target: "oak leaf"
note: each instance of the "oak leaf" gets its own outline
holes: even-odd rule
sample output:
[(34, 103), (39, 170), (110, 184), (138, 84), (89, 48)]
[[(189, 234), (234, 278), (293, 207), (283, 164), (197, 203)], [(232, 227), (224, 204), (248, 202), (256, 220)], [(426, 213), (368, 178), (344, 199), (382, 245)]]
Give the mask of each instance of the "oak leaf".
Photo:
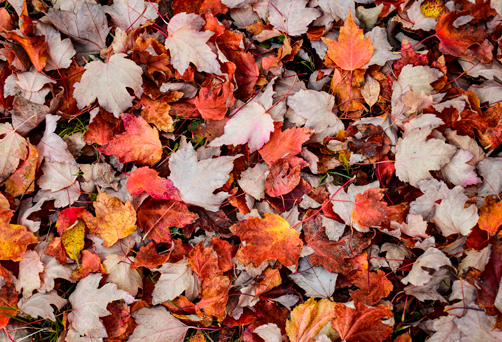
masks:
[(26, 250), (28, 244), (37, 242), (37, 238), (23, 226), (19, 225), (9, 224), (14, 213), (10, 210), (4, 209), (0, 209), (0, 260), (7, 260), (20, 261)]
[(229, 229), (242, 240), (247, 244), (239, 249), (235, 258), (240, 263), (247, 266), (251, 263), (256, 267), (260, 266), (266, 260), (276, 259), (284, 265), (289, 266), (296, 265), (300, 256), (300, 251), (303, 245), (302, 241), (299, 237), (299, 233), (295, 230), (291, 228), (288, 222), (278, 215), (274, 214), (266, 214), (264, 219), (253, 217), (235, 224)]
[(286, 320), (286, 331), (291, 342), (308, 342), (312, 340), (329, 321), (335, 317), (335, 303), (334, 303), (327, 299), (322, 299), (316, 303), (315, 298), (311, 298), (303, 304), (299, 305), (292, 310), (290, 320)]
[(96, 98), (102, 108), (112, 113), (118, 118), (121, 113), (131, 107), (133, 98), (128, 92), (126, 88), (131, 88), (137, 97), (141, 97), (143, 92), (142, 83), (142, 69), (132, 61), (125, 58), (126, 54), (115, 54), (109, 58), (107, 64), (100, 61), (94, 61), (86, 64), (85, 69), (80, 82), (74, 84), (75, 89), (73, 95), (77, 101), (78, 109), (90, 105)]
[(354, 22), (352, 17), (352, 13), (349, 13), (348, 17), (344, 24), (344, 26), (340, 28), (340, 34), (337, 41), (331, 40), (323, 37), (323, 40), (328, 46), (327, 57), (337, 64), (341, 68), (344, 70), (352, 71), (360, 68), (369, 62), (373, 54), (373, 45), (369, 37), (364, 38), (363, 30), (358, 27)]
[(148, 167), (142, 167), (131, 172), (129, 177), (127, 180), (127, 189), (132, 196), (138, 196), (145, 191), (152, 197), (158, 199), (182, 201), (178, 191), (174, 186), (171, 180), (164, 178), (158, 176), (158, 172)]
[(354, 301), (355, 308), (351, 308), (345, 304), (339, 303), (335, 303), (335, 313), (336, 317), (332, 322), (332, 326), (339, 334), (341, 339), (348, 342), (376, 342), (385, 340), (392, 334), (392, 326), (382, 323), (382, 318), (389, 318), (393, 317), (392, 311), (386, 305), (379, 305), (373, 308), (365, 306), (364, 304)]
[(162, 146), (159, 138), (159, 134), (157, 129), (150, 127), (143, 118), (135, 116), (131, 114), (123, 114), (122, 118), (126, 132), (114, 137), (103, 147), (99, 148), (99, 151), (107, 155), (116, 155), (122, 163), (136, 161), (142, 164), (153, 166), (159, 161), (162, 155)]
[(200, 206), (210, 211), (218, 211), (220, 206), (230, 195), (224, 191), (217, 194), (213, 194), (214, 190), (224, 185), (229, 178), (229, 174), (233, 168), (233, 160), (241, 155), (228, 156), (198, 161), (194, 150), (191, 143), (187, 143), (183, 136), (179, 149), (171, 155), (169, 162), (169, 167), (171, 171), (169, 178), (180, 193), (181, 197), (185, 203)]
[(123, 300), (129, 304), (133, 302), (134, 298), (126, 292), (118, 289), (116, 284), (106, 284), (98, 289), (99, 283), (102, 277), (101, 274), (90, 274), (78, 283), (74, 292), (70, 295), (69, 300), (72, 306), (72, 310), (68, 315), (68, 320), (74, 330), (81, 334), (91, 338), (98, 338), (107, 337), (107, 333), (103, 323), (98, 319), (111, 313), (106, 308), (107, 304), (116, 300)]

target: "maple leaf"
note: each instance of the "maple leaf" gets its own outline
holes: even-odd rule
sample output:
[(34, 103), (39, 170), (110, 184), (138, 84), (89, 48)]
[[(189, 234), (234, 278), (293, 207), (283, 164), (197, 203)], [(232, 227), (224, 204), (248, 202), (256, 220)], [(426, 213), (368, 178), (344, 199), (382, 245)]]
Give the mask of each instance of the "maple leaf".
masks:
[(465, 208), (465, 203), (468, 199), (468, 197), (464, 195), (464, 188), (460, 186), (456, 186), (456, 187), (448, 191), (445, 197), (440, 204), (435, 203), (435, 215), (432, 220), (440, 228), (443, 235), (448, 236), (456, 234), (468, 235), (479, 219), (477, 207), (473, 205)]
[(75, 164), (75, 159), (72, 154), (68, 151), (68, 147), (66, 142), (58, 135), (54, 133), (57, 127), (57, 123), (60, 118), (60, 116), (49, 114), (45, 116), (46, 125), (43, 137), (42, 138), (37, 146), (37, 149), (41, 157), (45, 157), (52, 162), (66, 163), (71, 164)]
[(416, 286), (420, 286), (424, 285), (432, 279), (433, 277), (430, 272), (429, 272), (422, 267), (424, 267), (438, 271), (440, 267), (445, 266), (451, 266), (451, 262), (449, 258), (445, 254), (439, 250), (435, 248), (428, 248), (425, 253), (421, 255), (413, 265), (413, 267), (406, 277), (401, 280), (404, 285), (410, 283)]
[(130, 201), (127, 201), (125, 205), (123, 203), (119, 198), (111, 196), (101, 191), (97, 196), (96, 200), (93, 204), (96, 213), (96, 217), (92, 217), (91, 215), (84, 216), (84, 220), (87, 226), (93, 231), (98, 234), (103, 241), (103, 246), (109, 247), (116, 243), (119, 240), (132, 234), (136, 229), (136, 213)]
[(13, 74), (5, 79), (4, 92), (4, 96), (14, 95), (20, 95), (33, 102), (39, 104), (44, 104), (46, 95), (49, 93), (52, 87), (49, 84), (56, 82), (36, 70), (33, 66), (30, 71)]
[(16, 283), (16, 291), (20, 293), (22, 292), (25, 300), (31, 297), (34, 290), (38, 290), (40, 288), (41, 284), (39, 273), (42, 273), (44, 268), (39, 256), (36, 251), (31, 250), (25, 252), (19, 264), (19, 272), (18, 279)]
[(262, 325), (257, 328), (254, 329), (253, 332), (258, 335), (267, 342), (279, 342), (283, 341), (280, 328), (275, 324), (273, 323), (267, 323), (269, 324)]
[(264, 163), (259, 163), (254, 166), (247, 169), (241, 173), (241, 178), (237, 181), (242, 190), (257, 200), (262, 200), (265, 196), (266, 178), (269, 173), (268, 166)]
[(289, 266), (296, 265), (300, 256), (300, 251), (303, 245), (301, 240), (297, 231), (291, 228), (288, 222), (278, 215), (274, 214), (265, 214), (265, 218), (263, 219), (253, 217), (230, 226), (230, 230), (242, 240), (247, 243), (237, 251), (236, 260), (244, 265), (252, 264), (257, 267), (267, 260), (276, 259), (284, 265)]
[(202, 244), (199, 244), (193, 248), (189, 255), (189, 259), (188, 260), (192, 270), (200, 276), (201, 280), (209, 279), (222, 274), (219, 268), (218, 257), (215, 252), (211, 246), (204, 248)]
[(318, 18), (322, 14), (317, 9), (311, 8), (306, 8), (308, 1), (304, 0), (294, 1), (296, 0), (271, 0), (269, 7), (269, 15), (268, 19), (271, 25), (280, 31), (290, 36), (298, 36), (307, 32), (307, 26), (314, 20)]
[(45, 36), (45, 40), (48, 45), (47, 53), (48, 53), (47, 63), (44, 68), (44, 70), (48, 71), (68, 68), (72, 62), (72, 58), (76, 52), (70, 39), (66, 38), (62, 40), (60, 32), (50, 25), (39, 23), (36, 26), (36, 35)]
[(232, 145), (236, 146), (247, 142), (251, 153), (259, 149), (270, 140), (270, 134), (275, 130), (272, 118), (262, 105), (255, 102), (247, 103), (247, 104), (235, 113), (232, 117), (226, 124), (224, 130), (224, 134), (211, 142), (208, 146), (216, 147), (224, 145)]
[(479, 210), (479, 220), (478, 222), (479, 228), (488, 232), (491, 234), (495, 234), (502, 223), (502, 202), (497, 203), (497, 202), (492, 195), (486, 197), (483, 206)]
[(185, 291), (193, 290), (195, 283), (194, 276), (188, 260), (184, 259), (176, 263), (166, 263), (161, 266), (163, 267), (153, 270), (160, 272), (161, 276), (155, 284), (155, 288), (152, 294), (152, 304), (156, 305), (166, 301), (173, 300)]
[(54, 310), (51, 305), (53, 305), (60, 309), (65, 306), (68, 300), (60, 297), (55, 290), (53, 290), (47, 293), (37, 293), (27, 299), (22, 298), (18, 303), (18, 306), (21, 311), (35, 318), (40, 317), (44, 319), (48, 319), (54, 322), (57, 320), (54, 314)]
[(4, 209), (0, 209), (0, 243), (1, 247), (0, 251), (0, 260), (7, 260), (20, 261), (26, 250), (28, 244), (37, 242), (37, 238), (23, 226), (19, 225), (9, 224), (14, 213), (10, 210)]
[(66, 1), (61, 6), (61, 10), (50, 8), (47, 13), (47, 17), (57, 29), (72, 39), (74, 47), (77, 52), (76, 58), (87, 57), (91, 54), (98, 53), (107, 46), (106, 41), (107, 36), (110, 30), (108, 26), (108, 21), (101, 5), (95, 3), (84, 1)]
[(144, 0), (120, 0), (115, 2), (110, 6), (103, 6), (103, 11), (111, 16), (112, 19), (110, 23), (111, 24), (125, 31), (129, 30), (133, 30), (145, 24), (148, 20), (152, 21), (158, 17), (158, 5), (150, 2), (146, 4)]
[(305, 119), (305, 127), (315, 129), (317, 134), (325, 130), (329, 127), (334, 127), (336, 132), (344, 128), (342, 123), (332, 111), (336, 101), (335, 100), (334, 96), (322, 91), (306, 90), (303, 89), (288, 98), (288, 106), (292, 108), (296, 114)]
[(162, 146), (159, 138), (159, 134), (157, 129), (150, 127), (143, 118), (135, 116), (131, 114), (123, 114), (122, 118), (126, 132), (119, 135), (114, 136), (105, 146), (100, 148), (99, 151), (107, 155), (113, 154), (118, 157), (121, 162), (125, 163), (134, 161), (151, 166), (154, 166), (160, 159), (162, 155)]
[(133, 296), (137, 296), (138, 290), (143, 288), (143, 283), (141, 274), (136, 270), (132, 269), (130, 266), (130, 261), (134, 262), (135, 257), (125, 257), (113, 254), (109, 254), (103, 262), (103, 265), (108, 275), (107, 282), (111, 282), (117, 285), (118, 288), (127, 292)]
[(322, 299), (316, 303), (315, 298), (311, 298), (303, 304), (297, 306), (291, 313), (291, 320), (286, 320), (286, 331), (291, 342), (306, 342), (311, 341), (328, 322), (335, 317), (335, 303), (334, 303), (327, 299)]
[(214, 196), (213, 191), (224, 185), (229, 178), (229, 174), (233, 168), (233, 161), (242, 155), (220, 157), (213, 159), (209, 159), (198, 161), (194, 150), (191, 143), (187, 143), (184, 136), (177, 151), (172, 154), (169, 160), (169, 167), (171, 171), (169, 178), (180, 193), (181, 197), (185, 203), (200, 206), (210, 211), (217, 212), (220, 206), (229, 196), (227, 192), (220, 192)]
[(70, 295), (69, 300), (72, 306), (72, 310), (68, 316), (68, 320), (74, 330), (83, 335), (93, 338), (98, 338), (107, 337), (107, 333), (103, 323), (100, 322), (99, 317), (103, 317), (111, 313), (106, 308), (107, 304), (116, 300), (123, 300), (129, 304), (133, 302), (134, 298), (126, 292), (118, 289), (116, 284), (106, 284), (102, 287), (98, 289), (99, 283), (102, 277), (101, 274), (90, 274), (78, 283), (73, 293)]
[(471, 61), (478, 60), (482, 63), (487, 63), (491, 61), (493, 47), (490, 42), (486, 39), (486, 32), (480, 27), (475, 26), (458, 28), (454, 27), (454, 21), (461, 16), (469, 13), (465, 11), (454, 11), (443, 14), (439, 19), (436, 26), (436, 36), (440, 39), (439, 49), (442, 53), (464, 58)]
[(267, 164), (271, 165), (280, 159), (288, 155), (296, 155), (302, 151), (302, 144), (308, 140), (314, 131), (306, 128), (298, 128), (294, 127), (294, 128), (284, 130), (276, 129), (271, 135), (270, 140), (258, 151)]
[(77, 105), (80, 109), (90, 105), (96, 98), (102, 108), (112, 113), (118, 118), (120, 113), (131, 107), (133, 98), (128, 92), (126, 88), (131, 88), (137, 97), (141, 97), (143, 92), (142, 83), (142, 69), (132, 61), (125, 58), (125, 54), (119, 53), (110, 57), (106, 63), (99, 61), (94, 61), (86, 64), (84, 72), (80, 81), (74, 84), (74, 91), (73, 96), (77, 101)]
[(47, 106), (35, 103), (30, 101), (19, 95), (14, 96), (12, 114), (12, 125), (17, 133), (24, 136), (28, 134), (31, 130), (35, 128), (44, 120), (47, 113), (49, 109)]
[(5, 32), (4, 37), (10, 40), (14, 40), (22, 46), (28, 55), (32, 63), (34, 68), (39, 72), (43, 70), (47, 62), (47, 53), (48, 45), (43, 37), (27, 37), (23, 35), (18, 34), (19, 31), (12, 31), (10, 32)]
[(388, 318), (392, 317), (392, 311), (386, 305), (379, 305), (373, 308), (367, 307), (358, 301), (354, 301), (354, 309), (342, 303), (334, 303), (335, 318), (332, 321), (332, 326), (339, 334), (344, 341), (351, 342), (367, 342), (384, 341), (392, 332), (392, 327), (381, 322), (382, 318), (386, 317)]
[(352, 211), (351, 216), (356, 229), (360, 231), (367, 231), (370, 227), (381, 224), (387, 217), (389, 213), (386, 202), (382, 201), (384, 195), (385, 189), (368, 189), (362, 194), (357, 194), (355, 204)]
[[(80, 253), (83, 249), (85, 245), (84, 239), (85, 235), (85, 223), (79, 220), (75, 225), (66, 230), (62, 233), (61, 242), (65, 250), (67, 255), (73, 260), (77, 260)], [(66, 256), (63, 260), (66, 261)]]
[(132, 171), (127, 181), (127, 189), (131, 194), (133, 196), (138, 196), (145, 191), (154, 198), (167, 200), (171, 199), (181, 201), (181, 198), (178, 191), (174, 186), (171, 180), (159, 177), (158, 172), (147, 167), (143, 167)]
[[(340, 19), (346, 21), (351, 13), (355, 13), (355, 2), (352, 0), (340, 0), (336, 1), (330, 0), (318, 0), (318, 5), (325, 13), (330, 15), (336, 19)], [(358, 25), (359, 22), (356, 16), (355, 21)]]
[(179, 13), (172, 17), (168, 25), (168, 30), (169, 36), (165, 42), (165, 46), (170, 52), (172, 65), (182, 76), (192, 62), (200, 72), (215, 73), (220, 73), (220, 67), (215, 54), (206, 43), (214, 33), (210, 31), (200, 31), (206, 22), (198, 15), (191, 13)]
[(220, 320), (224, 319), (226, 306), (229, 298), (228, 293), (231, 283), (229, 277), (223, 276), (216, 276), (202, 282), (202, 298), (196, 305), (196, 310), (198, 314), (203, 313), (204, 315), (213, 316)]
[(234, 103), (235, 99), (232, 91), (234, 87), (229, 81), (222, 82), (214, 78), (208, 86), (200, 88), (198, 96), (195, 100), (195, 104), (203, 119), (220, 120), (224, 117), (227, 112), (228, 107), (231, 107)]
[(359, 288), (357, 291), (350, 291), (351, 297), (354, 301), (370, 305), (374, 305), (379, 302), (381, 298), (387, 297), (393, 289), (393, 285), (386, 277), (384, 272), (378, 269), (377, 272), (371, 272), (359, 271), (351, 275), (349, 278), (353, 284)]
[(17, 293), (13, 284), (11, 283), (7, 283), (0, 288), (0, 300), (3, 304), (0, 309), (0, 326), (3, 330), (8, 323), (11, 317), (17, 314), (17, 306), (19, 294)]
[(295, 283), (306, 291), (306, 296), (313, 297), (330, 298), (333, 294), (335, 290), (338, 273), (332, 273), (321, 267), (313, 267), (307, 257), (300, 259), (299, 267), (296, 273), (294, 273), (289, 276)]
[(456, 151), (456, 147), (445, 143), (443, 140), (433, 138), (428, 140), (425, 140), (432, 130), (430, 129), (416, 129), (407, 134), (404, 138), (399, 138), (396, 148), (396, 161), (395, 165), (397, 177), (404, 182), (409, 182), (412, 186), (416, 186), (418, 181), (425, 179), (429, 179), (432, 177), (429, 171), (434, 170), (438, 170), (449, 162)]
[(142, 228), (145, 233), (145, 236), (150, 238), (159, 243), (163, 242), (168, 243), (172, 241), (169, 229), (173, 227), (177, 227), (182, 228), (195, 222), (199, 216), (189, 211), (187, 207), (181, 202), (169, 200), (165, 200), (147, 199), (141, 206), (138, 211), (138, 225)]
[(138, 325), (129, 339), (129, 342), (155, 342), (159, 341), (182, 342), (184, 339), (189, 327), (170, 314), (163, 306), (157, 306), (152, 308), (142, 308), (132, 314), (135, 321)]
[(26, 159), (28, 152), (28, 143), (26, 140), (13, 130), (12, 125), (8, 123), (0, 124), (0, 182), (2, 182), (8, 178), (18, 167), (20, 160)]
[(341, 68), (344, 70), (352, 71), (360, 68), (369, 62), (373, 54), (373, 45), (369, 37), (364, 38), (363, 30), (358, 28), (358, 26), (353, 22), (352, 13), (349, 13), (348, 17), (343, 26), (340, 30), (340, 34), (337, 41), (331, 40), (326, 38), (322, 38), (328, 47), (327, 54), (326, 56), (337, 64)]

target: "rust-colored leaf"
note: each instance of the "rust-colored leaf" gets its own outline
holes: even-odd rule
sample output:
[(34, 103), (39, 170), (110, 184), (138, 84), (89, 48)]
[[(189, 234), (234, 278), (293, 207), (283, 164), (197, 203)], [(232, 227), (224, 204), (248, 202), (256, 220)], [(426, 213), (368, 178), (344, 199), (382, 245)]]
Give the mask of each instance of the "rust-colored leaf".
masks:
[(478, 224), (480, 229), (484, 230), (491, 234), (495, 234), (498, 229), (502, 223), (502, 202), (497, 202), (495, 198), (490, 195), (485, 198), (484, 204), (479, 210), (479, 219)]
[(359, 271), (353, 274), (349, 278), (353, 284), (359, 288), (358, 290), (350, 291), (352, 299), (371, 306), (376, 304), (380, 299), (388, 296), (393, 288), (392, 283), (388, 280), (383, 271), (377, 269), (377, 273), (373, 272)]
[(164, 178), (158, 176), (158, 172), (148, 167), (143, 167), (132, 171), (127, 181), (127, 189), (132, 196), (138, 196), (144, 191), (154, 198), (158, 199), (173, 200), (181, 201), (178, 189), (175, 188), (171, 180)]

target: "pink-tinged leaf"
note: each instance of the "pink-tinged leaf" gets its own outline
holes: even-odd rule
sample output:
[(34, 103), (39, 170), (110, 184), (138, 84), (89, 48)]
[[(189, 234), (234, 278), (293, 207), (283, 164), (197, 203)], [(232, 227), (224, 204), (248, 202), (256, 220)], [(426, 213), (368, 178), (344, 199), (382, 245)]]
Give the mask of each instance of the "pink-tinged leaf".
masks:
[(139, 196), (141, 193), (146, 192), (152, 197), (158, 199), (173, 200), (182, 201), (178, 189), (174, 186), (171, 180), (164, 178), (158, 176), (158, 172), (148, 167), (142, 167), (131, 172), (130, 176), (127, 181), (127, 189), (132, 196)]
[(162, 146), (159, 137), (158, 129), (153, 128), (141, 117), (137, 117), (131, 114), (123, 114), (122, 118), (126, 132), (116, 136), (109, 141), (105, 146), (98, 150), (107, 155), (116, 155), (122, 163), (125, 163), (134, 161), (151, 166), (155, 165), (160, 159), (162, 155)]

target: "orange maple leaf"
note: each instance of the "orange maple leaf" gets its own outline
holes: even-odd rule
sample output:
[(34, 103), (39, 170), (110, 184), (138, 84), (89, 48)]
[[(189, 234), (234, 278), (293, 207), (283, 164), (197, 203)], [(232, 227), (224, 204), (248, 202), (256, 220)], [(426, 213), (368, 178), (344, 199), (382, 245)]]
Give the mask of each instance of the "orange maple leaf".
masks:
[(335, 303), (334, 303), (327, 299), (323, 299), (318, 302), (317, 303), (313, 297), (303, 304), (297, 306), (291, 313), (291, 320), (286, 321), (286, 331), (291, 342), (310, 342), (329, 321), (335, 317)]
[(172, 199), (182, 201), (178, 191), (174, 186), (171, 180), (164, 178), (158, 176), (158, 172), (148, 167), (143, 167), (132, 171), (126, 185), (129, 192), (132, 196), (137, 196), (145, 191), (152, 197), (158, 199), (165, 199), (167, 200)]
[(236, 256), (236, 260), (245, 265), (252, 263), (257, 267), (261, 265), (264, 260), (276, 259), (284, 265), (287, 266), (297, 265), (303, 243), (297, 231), (291, 228), (288, 222), (278, 215), (267, 213), (264, 219), (253, 217), (230, 226), (230, 230), (247, 244), (239, 249)]
[(364, 38), (363, 30), (354, 23), (351, 12), (349, 15), (343, 26), (340, 30), (338, 41), (322, 38), (328, 47), (327, 53), (326, 57), (330, 59), (337, 65), (344, 70), (351, 71), (358, 69), (368, 63), (373, 55), (374, 50), (370, 37)]
[(332, 326), (339, 334), (341, 339), (348, 342), (375, 342), (384, 341), (392, 333), (392, 329), (390, 325), (384, 324), (381, 320), (385, 317), (393, 317), (392, 311), (386, 305), (379, 305), (373, 308), (366, 306), (358, 301), (354, 301), (355, 310), (341, 303), (335, 303), (335, 312), (336, 318), (332, 320)]
[(383, 199), (385, 189), (368, 189), (362, 194), (357, 194), (356, 198), (356, 202), (351, 215), (354, 223), (356, 223), (360, 228), (366, 229), (382, 223), (386, 218), (388, 214), (388, 210), (387, 203), (381, 200)]
[(11, 210), (4, 209), (0, 209), (0, 260), (7, 260), (20, 261), (27, 248), (28, 244), (37, 242), (37, 238), (32, 233), (28, 231), (26, 227), (20, 225), (10, 224), (13, 213)]
[(479, 218), (478, 222), (479, 228), (491, 234), (495, 234), (497, 230), (502, 224), (502, 202), (497, 203), (493, 196), (487, 196), (485, 200), (484, 204), (479, 210)]
[(357, 291), (350, 291), (351, 299), (370, 305), (376, 304), (380, 299), (388, 296), (393, 289), (393, 285), (386, 277), (384, 272), (377, 269), (377, 273), (373, 272), (367, 272), (359, 271), (353, 274), (349, 278), (353, 284), (359, 288)]

